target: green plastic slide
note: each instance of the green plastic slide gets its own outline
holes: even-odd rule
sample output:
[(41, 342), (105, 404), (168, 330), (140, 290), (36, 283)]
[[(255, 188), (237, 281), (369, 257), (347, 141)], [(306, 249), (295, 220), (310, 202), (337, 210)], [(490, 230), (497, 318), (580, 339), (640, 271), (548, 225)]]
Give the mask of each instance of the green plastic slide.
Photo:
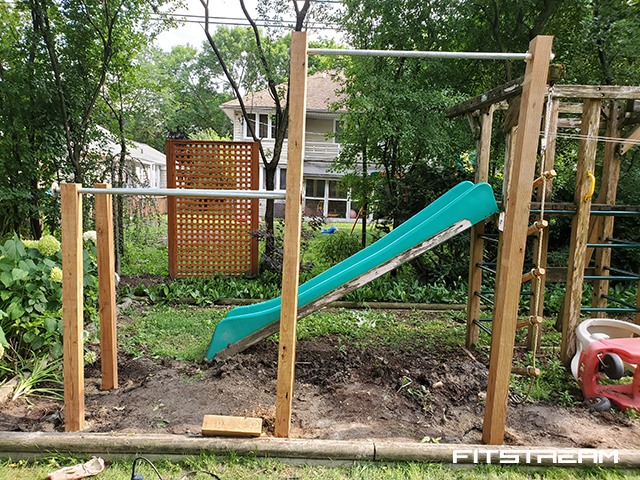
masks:
[[(463, 182), (433, 202), (419, 213), (367, 248), (310, 280), (299, 287), (298, 309), (320, 298), (326, 296), (344, 284), (358, 278), (455, 225), (466, 220), (468, 227), (491, 216), (498, 210), (491, 187), (485, 183), (475, 185), (470, 182)], [(280, 297), (263, 303), (235, 308), (217, 325), (208, 349), (206, 357), (211, 360), (220, 351), (252, 335), (279, 321), (281, 301)], [(272, 333), (268, 332), (265, 337)]]

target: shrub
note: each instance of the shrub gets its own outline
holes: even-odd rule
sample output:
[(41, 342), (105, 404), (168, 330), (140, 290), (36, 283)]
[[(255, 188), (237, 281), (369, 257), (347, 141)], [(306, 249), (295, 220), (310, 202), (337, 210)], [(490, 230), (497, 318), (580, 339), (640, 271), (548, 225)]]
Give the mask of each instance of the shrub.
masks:
[(361, 243), (356, 237), (340, 231), (337, 231), (332, 234), (321, 235), (322, 237), (315, 247), (315, 256), (317, 261), (329, 267), (333, 266), (345, 260), (361, 250)]
[[(61, 318), (62, 296), (62, 277), (60, 243), (52, 236), (46, 235), (39, 241), (27, 241), (27, 245), (16, 235), (0, 245), (0, 283), (3, 288), (0, 294), (0, 343), (9, 348), (19, 357), (24, 357), (27, 352), (40, 352), (58, 357), (62, 355), (62, 322)], [(88, 300), (87, 312), (96, 312), (95, 306), (90, 303), (97, 296), (97, 283), (95, 279), (96, 263), (95, 243), (86, 241), (84, 255), (84, 293)]]

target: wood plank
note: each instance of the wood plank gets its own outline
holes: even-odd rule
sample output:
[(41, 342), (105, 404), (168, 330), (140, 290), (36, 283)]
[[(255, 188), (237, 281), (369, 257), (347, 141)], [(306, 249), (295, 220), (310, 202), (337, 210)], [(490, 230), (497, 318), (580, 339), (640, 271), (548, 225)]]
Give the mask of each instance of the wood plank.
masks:
[[(298, 309), (297, 318), (299, 320), (319, 309), (328, 305), (350, 292), (389, 272), (410, 260), (469, 228), (471, 224), (466, 219), (455, 224), (430, 238), (371, 270), (343, 284), (328, 294), (318, 298)], [(276, 321), (218, 352), (214, 358), (223, 360), (244, 350), (273, 334), (278, 332), (280, 323)]]
[[(251, 178), (251, 190), (259, 190), (260, 171), (259, 162), (259, 146), (258, 142), (252, 142), (252, 148), (251, 169), (252, 173)], [(250, 275), (254, 276), (258, 274), (259, 266), (259, 250), (258, 239), (252, 237), (251, 240), (250, 254), (251, 258)], [(251, 199), (251, 231), (257, 231), (259, 228), (259, 199)]]
[[(169, 275), (175, 279), (178, 273), (177, 262), (177, 202), (178, 198), (170, 195), (167, 199), (167, 208), (168, 212), (167, 216), (168, 226), (168, 267)], [(165, 144), (167, 175), (167, 188), (176, 188), (176, 179), (175, 162), (173, 146), (173, 142), (167, 138)]]
[(531, 41), (529, 50), (534, 55), (527, 63), (522, 92), (522, 98), (513, 166), (510, 171), (504, 226), (504, 230), (500, 235), (493, 319), (490, 364), (482, 441), (487, 444), (498, 445), (503, 443), (507, 409), (507, 404), (518, 308), (520, 296), (520, 282), (526, 246), (526, 233), (528, 225), (531, 188), (534, 176), (544, 101), (553, 36), (538, 36)]
[[(582, 124), (582, 118), (560, 118), (558, 122), (558, 128), (575, 129), (580, 129)], [(599, 127), (603, 129), (606, 128), (607, 123), (606, 119), (602, 119)]]
[(582, 114), (583, 107), (583, 103), (563, 102), (559, 104), (559, 113), (564, 114)]
[[(597, 202), (611, 205), (615, 205), (617, 196), (617, 189), (620, 173), (620, 155), (616, 143), (606, 142), (604, 147), (603, 170), (602, 180)], [(613, 237), (613, 233), (615, 217), (611, 216), (597, 217), (597, 221), (590, 223), (589, 242), (592, 243), (591, 234), (596, 234), (593, 243), (605, 243), (606, 239)], [(613, 102), (609, 109), (609, 120), (605, 136), (611, 138), (619, 137), (624, 119), (624, 106), (622, 102)], [(597, 308), (603, 308), (607, 306), (607, 299), (602, 297), (603, 294), (608, 294), (609, 284), (608, 280), (594, 280), (593, 286), (592, 307)], [(602, 276), (608, 275), (608, 271), (604, 268), (611, 265), (611, 248), (598, 248), (595, 253), (595, 275)], [(585, 264), (588, 265), (594, 249), (587, 248)], [(606, 316), (605, 312), (591, 312), (591, 316), (595, 318)]]
[[(470, 246), (469, 279), (467, 310), (466, 336), (465, 341), (467, 348), (473, 348), (478, 341), (479, 331), (478, 326), (472, 321), (479, 318), (481, 303), (479, 297), (473, 293), (481, 290), (482, 280), (482, 270), (475, 265), (483, 262), (484, 242), (479, 236), (485, 233), (485, 222), (480, 222), (472, 227)], [(481, 113), (479, 124), (479, 136), (477, 140), (477, 158), (475, 176), (475, 183), (488, 181), (494, 107), (493, 105)]]
[(65, 432), (81, 431), (84, 426), (84, 361), (83, 328), (83, 298), (82, 294), (83, 276), (82, 213), (82, 198), (78, 191), (80, 184), (61, 184), (61, 199), (62, 263), (63, 277), (62, 281), (63, 293), (63, 355), (65, 415)]
[(202, 431), (202, 436), (221, 436), (244, 437), (259, 437), (262, 432), (262, 418), (241, 417), (212, 415), (205, 415), (203, 420)]
[[(115, 258), (114, 251), (113, 218), (113, 196), (108, 194), (95, 194), (95, 222), (97, 237), (97, 258), (98, 276), (101, 355), (102, 390), (118, 389), (117, 335), (116, 322)], [(93, 185), (97, 188), (110, 189), (110, 184), (103, 183)]]
[(587, 197), (592, 183), (587, 174), (594, 172), (597, 149), (597, 139), (602, 101), (594, 99), (586, 99), (584, 103), (583, 120), (581, 131), (583, 138), (580, 142), (578, 154), (575, 194), (576, 214), (572, 220), (572, 230), (570, 244), (567, 284), (562, 319), (562, 339), (560, 357), (564, 364), (568, 366), (575, 351), (575, 329), (579, 321), (583, 286), (583, 273), (585, 266), (591, 202), (591, 198)]
[(290, 437), (291, 410), (294, 384), (297, 319), (299, 265), (302, 210), (302, 189), (306, 118), (307, 64), (307, 32), (293, 32), (291, 44), (290, 86), (289, 93), (289, 130), (284, 242), (284, 251), (281, 314), (276, 406), (275, 437)]
[(556, 96), (567, 99), (596, 99), (603, 100), (607, 99), (626, 100), (640, 99), (640, 87), (636, 86), (617, 86), (595, 85), (554, 85), (554, 91)]
[[(621, 140), (622, 148), (621, 146), (620, 154), (623, 155), (636, 145), (637, 145), (640, 140), (640, 125), (636, 126), (625, 138)], [(624, 141), (628, 139), (628, 142)]]
[[(473, 98), (452, 106), (445, 110), (445, 115), (449, 118), (453, 118), (467, 113), (486, 108), (489, 106), (514, 97), (521, 94), (525, 77), (520, 77), (488, 91)], [(547, 77), (549, 82), (558, 82), (564, 78), (564, 66), (555, 64), (549, 65)]]

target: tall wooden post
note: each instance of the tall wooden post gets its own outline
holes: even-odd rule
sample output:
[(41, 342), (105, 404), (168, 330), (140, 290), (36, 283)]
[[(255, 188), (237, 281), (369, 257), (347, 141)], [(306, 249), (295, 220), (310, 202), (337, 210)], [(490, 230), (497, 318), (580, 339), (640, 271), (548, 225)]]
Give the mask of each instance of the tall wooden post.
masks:
[[(108, 194), (95, 194), (95, 221), (97, 237), (97, 254), (99, 301), (101, 352), (102, 390), (109, 390), (118, 388), (117, 351), (116, 311), (115, 275), (112, 195)], [(95, 188), (111, 189), (111, 184), (96, 184)]]
[(594, 173), (601, 105), (601, 100), (584, 99), (581, 129), (582, 138), (579, 145), (576, 176), (576, 183), (574, 200), (576, 207), (576, 213), (573, 218), (571, 235), (566, 290), (563, 307), (562, 326), (562, 338), (560, 356), (563, 363), (568, 366), (575, 351), (575, 329), (579, 321), (585, 268), (591, 201), (589, 194), (591, 186), (591, 181), (587, 173)]
[(294, 383), (297, 322), (299, 268), (302, 215), (302, 190), (304, 147), (306, 119), (307, 61), (307, 32), (295, 32), (292, 34), (290, 75), (288, 157), (285, 216), (284, 251), (278, 368), (275, 431), (276, 437), (288, 437), (290, 433), (291, 407)]
[[(484, 242), (479, 236), (484, 234), (485, 228), (484, 222), (480, 222), (472, 227), (471, 232), (469, 276), (469, 285), (467, 311), (466, 342), (467, 348), (472, 348), (478, 342), (478, 327), (472, 320), (479, 320), (480, 308), (480, 298), (474, 293), (481, 290), (482, 280), (482, 270), (476, 265), (483, 262)], [(489, 165), (492, 133), (493, 113), (496, 106), (492, 105), (485, 110), (481, 111), (479, 121), (480, 135), (477, 141), (477, 149), (475, 179), (476, 183), (488, 181)]]
[[(603, 171), (601, 184), (597, 202), (612, 205), (616, 204), (617, 189), (620, 173), (620, 156), (616, 142), (606, 142), (604, 148)], [(619, 138), (624, 116), (624, 105), (620, 102), (612, 101), (609, 109), (606, 133), (606, 138)], [(615, 216), (598, 216), (594, 227), (597, 232), (597, 239), (595, 243), (605, 243), (607, 237), (612, 237)], [(595, 253), (595, 276), (607, 276), (610, 272), (604, 268), (611, 265), (611, 248), (598, 248)], [(607, 299), (601, 296), (608, 294), (609, 286), (609, 280), (594, 280), (592, 308), (603, 308), (607, 306)], [(605, 312), (592, 312), (591, 317), (606, 317)], [(589, 251), (584, 262), (587, 266), (590, 258)]]
[(489, 444), (502, 444), (503, 442), (514, 343), (529, 216), (529, 206), (536, 163), (536, 159), (553, 37), (549, 36), (538, 36), (531, 41), (529, 48), (532, 57), (527, 63), (524, 79), (515, 150), (514, 163), (510, 171), (503, 231), (500, 237), (494, 306), (490, 364), (483, 430), (483, 442)]
[(82, 200), (81, 195), (78, 191), (80, 184), (61, 184), (61, 191), (62, 268), (63, 274), (62, 286), (63, 290), (63, 359), (65, 414), (65, 432), (80, 431), (84, 425), (84, 361), (83, 338), (83, 298), (82, 293), (83, 279), (82, 212)]

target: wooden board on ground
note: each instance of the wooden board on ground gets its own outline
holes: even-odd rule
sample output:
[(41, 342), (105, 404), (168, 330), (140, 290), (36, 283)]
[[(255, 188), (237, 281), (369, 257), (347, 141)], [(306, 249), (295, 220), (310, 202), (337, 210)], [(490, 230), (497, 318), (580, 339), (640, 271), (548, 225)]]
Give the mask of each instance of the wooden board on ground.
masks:
[(202, 436), (222, 436), (245, 437), (251, 437), (260, 436), (262, 431), (262, 418), (239, 417), (212, 415), (205, 415), (203, 420), (202, 431)]

